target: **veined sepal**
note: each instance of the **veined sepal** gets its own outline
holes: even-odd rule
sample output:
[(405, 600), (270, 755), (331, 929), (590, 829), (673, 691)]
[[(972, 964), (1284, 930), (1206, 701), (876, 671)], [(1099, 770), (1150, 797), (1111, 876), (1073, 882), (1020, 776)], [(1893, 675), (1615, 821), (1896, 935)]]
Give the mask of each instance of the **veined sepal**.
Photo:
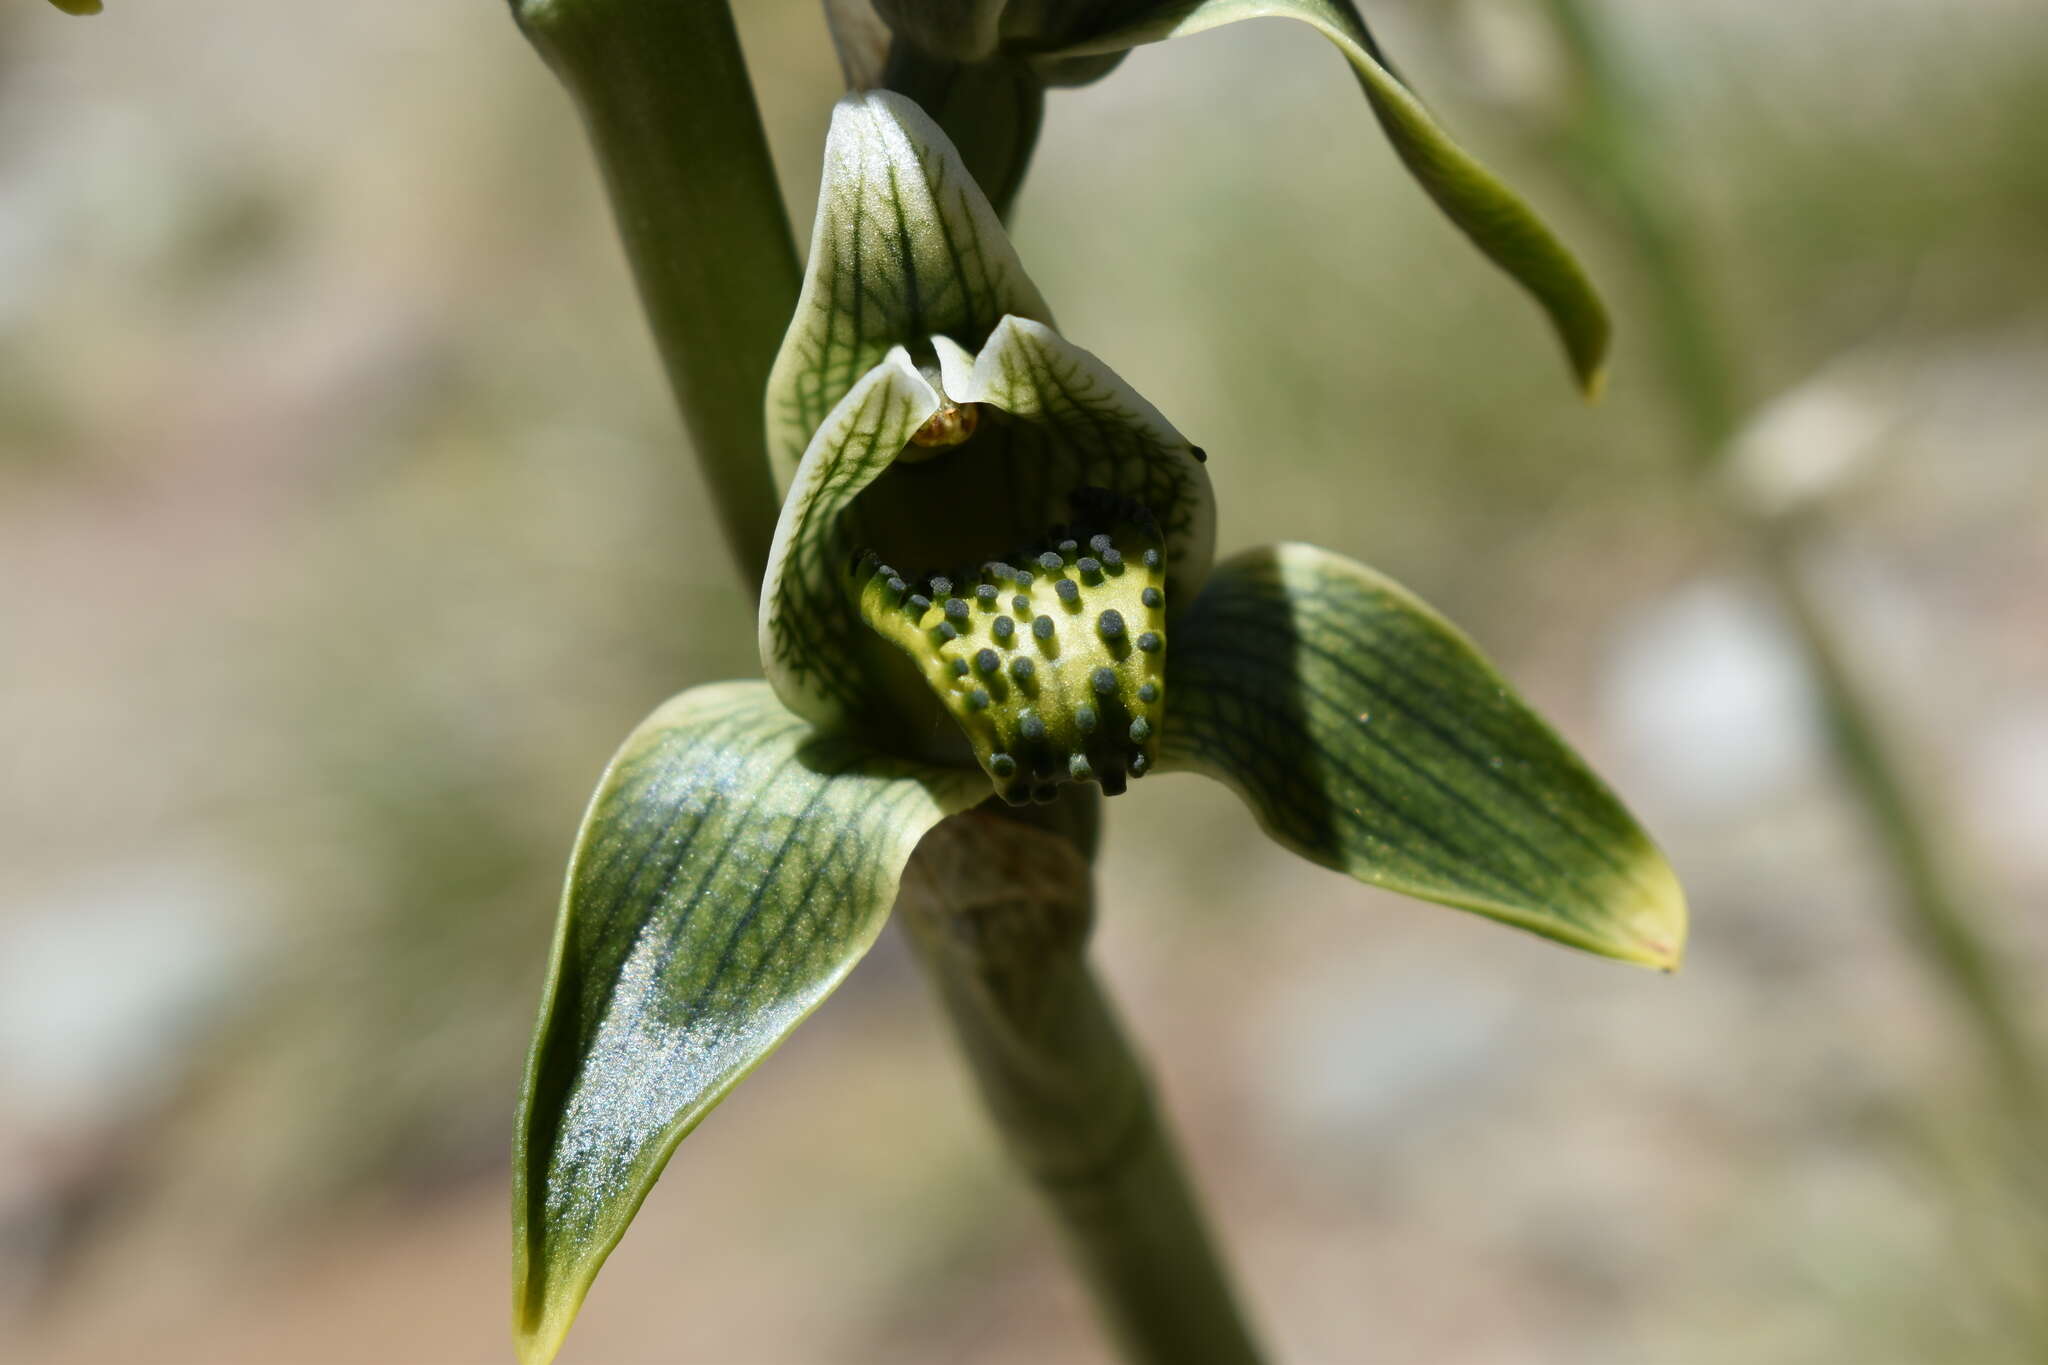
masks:
[(785, 709), (761, 681), (693, 688), (663, 705), (627, 739), (599, 782), (572, 855), (541, 1014), (528, 1063), (514, 1145), (515, 1335), (525, 1365), (544, 1365), (557, 1351), (593, 1280), (681, 1139), (827, 996), (872, 944), (893, 904), (904, 866), (921, 836), (937, 822), (986, 798), (988, 786), (976, 772), (930, 768), (886, 757), (844, 736), (824, 736)]
[(818, 211), (797, 308), (771, 371), (765, 398), (771, 462), (785, 490), (826, 415), (896, 346), (924, 348), (937, 336), (977, 350), (1006, 314), (1051, 323), (1051, 311), (1024, 270), (994, 210), (946, 135), (914, 102), (884, 89), (845, 96), (835, 107), (826, 147)]
[(1678, 965), (1688, 921), (1683, 891), (1664, 856), (1612, 792), (1514, 692), (1466, 637), (1411, 593), (1361, 564), (1309, 545), (1286, 544), (1250, 551), (1221, 566), (1176, 629), (1161, 766), (1216, 777), (1237, 790), (1271, 837), (1309, 859), (1385, 889), (1469, 910), (1599, 954), (1665, 969)]

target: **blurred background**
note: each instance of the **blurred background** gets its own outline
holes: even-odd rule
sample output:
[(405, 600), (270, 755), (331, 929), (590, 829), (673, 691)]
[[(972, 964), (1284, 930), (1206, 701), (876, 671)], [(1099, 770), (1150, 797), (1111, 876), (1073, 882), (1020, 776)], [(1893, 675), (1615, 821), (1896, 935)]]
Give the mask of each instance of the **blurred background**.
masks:
[[(704, 506), (571, 108), (495, 2), (128, 0), (88, 23), (12, 0), (0, 7), (0, 1340), (38, 1364), (509, 1360), (507, 1140), (564, 858), (603, 760), (640, 716), (681, 686), (755, 672), (750, 609)], [(1443, 223), (1387, 151), (1340, 59), (1306, 28), (1257, 23), (1138, 52), (1103, 84), (1055, 96), (1014, 223), (1021, 252), (1064, 323), (1213, 453), (1226, 550), (1283, 536), (1316, 541), (1392, 572), (1466, 626), (1632, 803), (1687, 880), (1697, 926), (1686, 970), (1663, 978), (1352, 884), (1265, 844), (1220, 786), (1167, 778), (1111, 805), (1100, 948), (1278, 1360), (1590, 1365), (2039, 1361), (2042, 1227), (1994, 1141), (2004, 1090), (1905, 923), (1876, 838), (1836, 776), (1799, 652), (1689, 456), (1699, 431), (1654, 339), (1667, 289), (1588, 163), (1571, 56), (1539, 0), (1373, 4), (1383, 38), (1451, 125), (1564, 228), (1617, 308), (1619, 352), (1607, 401), (1581, 405), (1537, 313)], [(1596, 7), (1618, 62), (1659, 116), (1645, 136), (1744, 417), (1731, 466), (1744, 499), (1804, 509), (1800, 567), (1883, 713), (2038, 1036), (2048, 950), (2048, 13), (2038, 0), (1708, 0)], [(1005, 1168), (893, 930), (843, 991), (687, 1143), (595, 1289), (563, 1361), (1102, 1363), (1106, 1354), (1039, 1212)], [(759, 0), (739, 8), (794, 221), (807, 229), (837, 69), (813, 3)]]

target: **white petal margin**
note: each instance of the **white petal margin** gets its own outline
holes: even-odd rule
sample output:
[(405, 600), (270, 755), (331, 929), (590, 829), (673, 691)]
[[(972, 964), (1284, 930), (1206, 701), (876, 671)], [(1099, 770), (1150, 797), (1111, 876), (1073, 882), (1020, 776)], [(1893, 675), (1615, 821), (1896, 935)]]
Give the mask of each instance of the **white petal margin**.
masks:
[(770, 455), (779, 485), (788, 486), (819, 425), (852, 387), (897, 344), (920, 344), (937, 335), (977, 348), (1006, 313), (1051, 322), (1051, 312), (1019, 261), (1001, 223), (945, 134), (912, 101), (886, 90), (848, 95), (836, 105), (826, 148), (820, 198), (805, 278), (794, 318), (770, 374), (766, 397)]
[(1190, 602), (1204, 581), (1215, 552), (1215, 504), (1210, 476), (1195, 447), (1152, 405), (1097, 356), (1031, 319), (1011, 315), (1002, 320), (970, 366), (958, 347), (939, 347), (943, 383), (954, 402), (981, 402), (1027, 420), (1018, 429), (1035, 431), (1043, 446), (1033, 457), (1012, 456), (1013, 500), (1036, 499), (1049, 506), (1078, 487), (1101, 486), (1144, 502), (1158, 519), (1166, 539), (1168, 604)]
[(785, 707), (817, 725), (831, 728), (858, 711), (861, 677), (859, 663), (868, 630), (848, 601), (848, 551), (838, 524), (851, 502), (891, 465), (918, 429), (940, 407), (940, 396), (912, 364), (905, 347), (895, 346), (840, 399), (811, 439), (788, 490), (772, 544), (759, 615), (759, 642), (765, 675)]

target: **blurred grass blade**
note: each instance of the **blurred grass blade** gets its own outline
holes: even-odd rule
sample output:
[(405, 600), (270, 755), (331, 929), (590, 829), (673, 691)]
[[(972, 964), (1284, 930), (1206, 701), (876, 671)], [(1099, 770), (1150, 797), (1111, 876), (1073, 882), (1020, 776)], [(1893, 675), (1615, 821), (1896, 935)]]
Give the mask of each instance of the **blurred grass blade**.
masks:
[(695, 688), (662, 706), (627, 740), (605, 775), (585, 821), (570, 868), (547, 993), (528, 1068), (514, 1150), (515, 1326), (522, 1359), (532, 1365), (552, 1359), (591, 1282), (681, 1138), (822, 1000), (869, 947), (894, 901), (903, 865), (928, 827), (988, 793), (980, 775), (927, 773), (816, 732), (783, 709), (763, 682)]
[(1353, 6), (1340, 0), (1175, 0), (1145, 7), (1143, 17), (1113, 31), (1093, 34), (1066, 52), (1105, 52), (1141, 43), (1194, 34), (1245, 19), (1283, 16), (1310, 24), (1336, 45), (1349, 61), (1379, 123), (1410, 172), (1445, 213), (1492, 260), (1531, 293), (1552, 319), (1583, 392), (1596, 397), (1603, 384), (1611, 326), (1605, 308), (1579, 262), (1521, 198), (1451, 138), (1387, 64)]
[(827, 144), (818, 215), (797, 309), (768, 380), (766, 416), (771, 456), (778, 480), (786, 487), (814, 432), (855, 383), (898, 344), (918, 344), (940, 334), (975, 349), (1006, 313), (1051, 323), (1049, 308), (1025, 273), (993, 209), (967, 172), (948, 138), (915, 104), (886, 90), (847, 96), (836, 106)]
[(1341, 556), (1301, 544), (1257, 549), (1220, 566), (1172, 639), (1162, 766), (1209, 773), (1237, 789), (1273, 838), (1314, 861), (1383, 888), (1471, 910), (1593, 952), (1657, 967), (1676, 966), (1686, 933), (1683, 894), (1663, 857), (1612, 794), (1510, 689), (1463, 635), (1398, 585)]
[(510, 0), (519, 27), (571, 94), (589, 136), (638, 292), (720, 525), (749, 589), (759, 584), (779, 504), (778, 489), (768, 460), (760, 394), (801, 286), (797, 252), (730, 4), (717, 0)]

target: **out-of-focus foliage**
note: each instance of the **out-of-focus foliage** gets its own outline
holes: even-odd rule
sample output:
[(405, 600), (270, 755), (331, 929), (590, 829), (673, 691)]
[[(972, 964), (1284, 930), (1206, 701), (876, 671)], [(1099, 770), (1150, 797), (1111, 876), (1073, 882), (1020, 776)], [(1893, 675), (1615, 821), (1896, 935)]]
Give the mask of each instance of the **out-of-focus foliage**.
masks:
[[(120, 5), (87, 25), (34, 5), (0, 12), (0, 1076), (0, 1280), (31, 1360), (313, 1361), (389, 1357), (502, 1358), (504, 1134), (567, 839), (605, 753), (662, 695), (752, 670), (749, 606), (714, 539), (567, 103), (495, 5)], [(1824, 774), (1781, 639), (1676, 478), (1671, 420), (1634, 323), (1645, 294), (1604, 221), (1555, 171), (1556, 74), (1535, 3), (1468, 0), (1374, 14), (1461, 136), (1544, 205), (1614, 297), (1618, 347), (1608, 402), (1587, 412), (1559, 384), (1539, 321), (1445, 235), (1373, 134), (1302, 140), (1358, 94), (1312, 33), (1256, 24), (1137, 53), (1098, 87), (1055, 95), (1015, 232), (1061, 319), (1214, 452), (1225, 551), (1292, 534), (1380, 565), (1464, 623), (1658, 829), (1708, 925), (1676, 981), (1639, 978), (1386, 897), (1268, 851), (1220, 789), (1168, 779), (1117, 806), (1104, 867), (1103, 946), (1281, 1355), (1342, 1360), (1366, 1340), (1389, 1359), (1747, 1362), (2014, 1359), (1978, 1285), (2027, 1275), (2025, 1228), (1997, 1189), (1959, 1204), (1924, 1159), (1944, 1151), (1967, 1186), (1970, 1081)], [(1750, 401), (1766, 405), (1741, 463), (1773, 488), (1829, 489), (1813, 562), (1965, 845), (2023, 979), (2042, 989), (2048, 810), (2048, 477), (2046, 221), (2048, 34), (2033, 0), (1610, 6), (1633, 66), (1673, 113), (1662, 135)], [(1087, 1314), (964, 1099), (932, 1014), (887, 934), (867, 970), (697, 1135), (613, 1263), (566, 1359), (732, 1357), (726, 1321), (761, 1360), (1091, 1359)], [(804, 222), (837, 67), (809, 3), (741, 7), (795, 221)], [(679, 1314), (678, 1296), (729, 1305), (798, 1283), (773, 1313)]]

